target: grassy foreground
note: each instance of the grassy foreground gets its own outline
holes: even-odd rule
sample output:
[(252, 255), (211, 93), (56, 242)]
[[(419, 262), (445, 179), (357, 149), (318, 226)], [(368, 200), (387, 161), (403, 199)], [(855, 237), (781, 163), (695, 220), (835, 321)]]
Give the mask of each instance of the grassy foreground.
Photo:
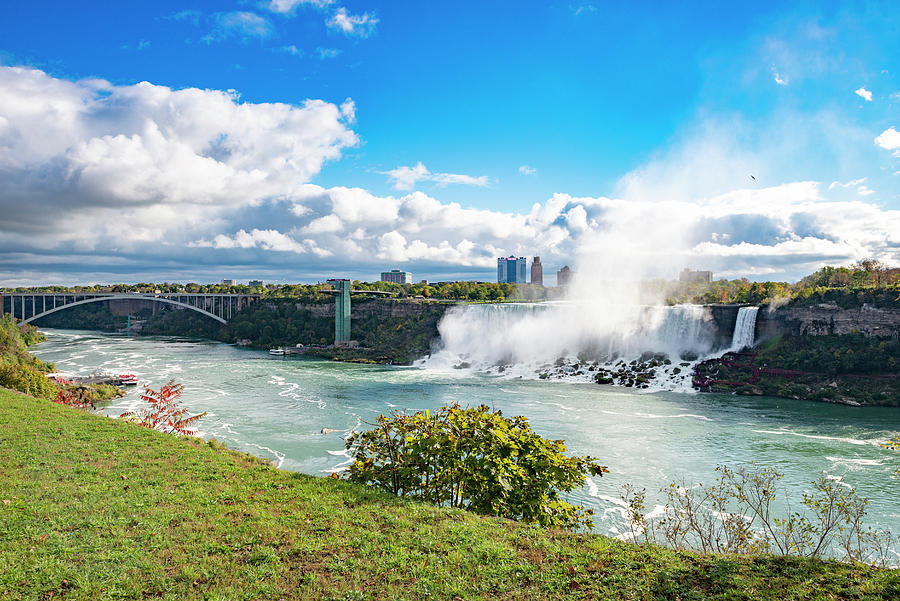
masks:
[(177, 438), (0, 389), (0, 599), (450, 599), (900, 599), (900, 572), (839, 563), (766, 556), (753, 557), (707, 556), (652, 547), (636, 547), (600, 536), (560, 532), (399, 500), (369, 489), (334, 480), (275, 470), (253, 458), (193, 439)]

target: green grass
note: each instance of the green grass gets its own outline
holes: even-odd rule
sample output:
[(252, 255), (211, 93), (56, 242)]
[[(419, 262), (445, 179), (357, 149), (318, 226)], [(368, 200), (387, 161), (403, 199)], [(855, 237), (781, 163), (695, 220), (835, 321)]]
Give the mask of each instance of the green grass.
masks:
[(0, 389), (0, 599), (448, 599), (900, 599), (900, 573), (865, 566), (789, 558), (712, 556), (630, 545), (597, 535), (565, 533), (401, 500), (345, 482), (277, 470), (254, 458), (193, 439), (177, 438)]

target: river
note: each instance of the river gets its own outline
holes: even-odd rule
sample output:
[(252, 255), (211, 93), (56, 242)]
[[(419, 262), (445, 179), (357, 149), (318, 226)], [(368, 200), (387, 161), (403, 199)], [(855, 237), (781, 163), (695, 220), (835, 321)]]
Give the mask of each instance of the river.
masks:
[[(373, 366), (271, 356), (267, 353), (209, 341), (122, 336), (83, 331), (47, 329), (48, 341), (33, 347), (33, 353), (68, 373), (85, 374), (98, 370), (134, 373), (153, 388), (173, 379), (186, 385), (183, 400), (192, 412), (208, 412), (199, 425), (203, 437), (223, 440), (227, 446), (274, 459), (281, 468), (325, 476), (348, 463), (342, 438), (352, 429), (363, 427), (383, 412), (433, 409), (450, 402), (491, 405), (509, 415), (525, 415), (539, 434), (565, 440), (570, 452), (595, 456), (610, 468), (610, 474), (592, 480), (574, 495), (574, 501), (595, 509), (598, 532), (614, 535), (622, 532), (624, 520), (619, 494), (622, 484), (629, 483), (648, 490), (648, 509), (660, 502), (659, 489), (674, 481), (711, 483), (717, 464), (774, 466), (785, 472), (784, 483), (797, 506), (808, 484), (823, 472), (870, 499), (868, 524), (900, 532), (900, 502), (897, 497), (900, 453), (882, 449), (879, 444), (900, 433), (900, 409), (864, 408), (772, 398), (674, 392), (646, 393), (590, 383), (523, 379), (456, 370), (440, 371), (411, 367)], [(102, 409), (105, 415), (116, 416), (139, 405), (139, 390), (134, 389)], [(323, 427), (338, 431), (323, 435)]]

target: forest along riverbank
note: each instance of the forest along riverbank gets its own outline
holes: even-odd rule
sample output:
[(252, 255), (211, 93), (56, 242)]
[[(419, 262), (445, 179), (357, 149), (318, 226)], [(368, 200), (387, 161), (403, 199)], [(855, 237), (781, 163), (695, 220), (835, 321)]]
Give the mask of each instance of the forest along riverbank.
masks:
[[(776, 466), (785, 472), (784, 483), (796, 498), (821, 471), (870, 497), (870, 525), (900, 531), (894, 471), (900, 468), (900, 454), (883, 449), (878, 445), (900, 432), (900, 412), (889, 408), (859, 408), (764, 397), (662, 392), (643, 394), (624, 388), (563, 381), (522, 380), (461, 370), (445, 372), (405, 367), (361, 365), (317, 360), (271, 358), (267, 353), (213, 342), (166, 338), (134, 338), (90, 332), (47, 329), (48, 341), (32, 348), (36, 356), (56, 363), (59, 370), (85, 374), (100, 369), (135, 372), (147, 384), (158, 386), (172, 378), (186, 385), (184, 399), (192, 413), (209, 412), (199, 425), (203, 435), (225, 441), (229, 446), (275, 460), (283, 468), (322, 476), (346, 466), (343, 436), (385, 412), (433, 409), (450, 402), (486, 403), (511, 415), (525, 415), (540, 434), (565, 441), (571, 453), (595, 455), (612, 468), (609, 475), (592, 481), (574, 495), (575, 501), (594, 509), (598, 532), (615, 535), (624, 531), (624, 510), (618, 497), (625, 482), (648, 489), (648, 508), (663, 501), (657, 490), (673, 481), (711, 482), (717, 464)], [(138, 405), (137, 390), (105, 407), (104, 414), (117, 415)], [(335, 432), (322, 435), (323, 427)]]

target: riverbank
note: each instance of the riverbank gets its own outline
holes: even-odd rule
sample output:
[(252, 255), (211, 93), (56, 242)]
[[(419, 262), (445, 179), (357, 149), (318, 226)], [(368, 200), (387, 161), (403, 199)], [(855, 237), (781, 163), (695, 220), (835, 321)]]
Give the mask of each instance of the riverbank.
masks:
[(0, 389), (0, 557), (0, 594), (9, 599), (76, 598), (258, 599), (263, 598), (309, 599), (583, 599), (587, 598), (726, 599), (891, 599), (900, 594), (900, 573), (858, 565), (767, 556), (739, 558), (670, 551), (655, 547), (637, 547), (601, 536), (558, 532), (397, 499), (373, 490), (329, 479), (276, 470), (254, 457), (224, 450), (216, 443), (173, 437)]
[(763, 395), (802, 400), (821, 401), (856, 406), (900, 406), (900, 340), (887, 337), (882, 338), (857, 333), (853, 334), (791, 335), (780, 335), (765, 341), (753, 349), (740, 353), (728, 353), (722, 358), (704, 361), (696, 366), (693, 376), (694, 387), (701, 390), (724, 393), (731, 392), (743, 395)]

